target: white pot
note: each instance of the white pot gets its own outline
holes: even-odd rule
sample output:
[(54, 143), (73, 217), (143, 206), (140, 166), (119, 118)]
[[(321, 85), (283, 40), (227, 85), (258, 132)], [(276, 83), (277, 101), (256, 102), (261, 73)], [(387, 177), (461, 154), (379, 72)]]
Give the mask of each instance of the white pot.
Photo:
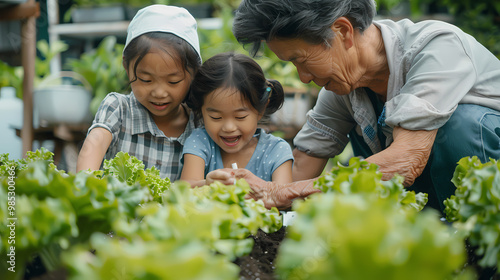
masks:
[[(66, 84), (47, 85), (41, 86), (34, 90), (33, 99), (34, 114), (38, 117), (39, 123), (43, 126), (57, 124), (68, 124), (73, 125), (91, 122), (90, 103), (92, 98), (91, 93), (91, 89), (87, 81), (81, 81), (84, 78), (72, 72), (62, 72), (55, 78), (66, 77), (77, 77), (85, 86)], [(48, 81), (54, 81), (51, 77)]]
[(286, 92), (285, 95), (284, 103), (281, 109), (277, 111), (271, 115), (271, 122), (277, 125), (282, 126), (287, 126), (292, 125), (297, 127), (301, 127), (305, 124), (306, 120), (306, 115), (308, 111), (312, 108), (311, 103), (310, 97), (307, 92)]

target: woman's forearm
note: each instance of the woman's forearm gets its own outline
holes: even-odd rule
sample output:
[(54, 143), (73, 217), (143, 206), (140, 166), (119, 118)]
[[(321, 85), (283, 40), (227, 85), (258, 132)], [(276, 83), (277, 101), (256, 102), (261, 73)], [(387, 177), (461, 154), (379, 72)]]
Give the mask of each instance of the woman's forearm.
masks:
[(381, 152), (367, 158), (368, 162), (377, 164), (380, 170), (383, 174), (383, 179), (388, 180), (398, 173), (405, 178), (404, 183), (405, 186), (411, 186), (417, 177), (421, 175), (428, 161), (434, 142), (438, 130), (426, 131), (422, 130), (416, 131), (407, 130), (400, 127), (395, 127), (393, 132), (394, 140), (392, 144), (386, 149)]

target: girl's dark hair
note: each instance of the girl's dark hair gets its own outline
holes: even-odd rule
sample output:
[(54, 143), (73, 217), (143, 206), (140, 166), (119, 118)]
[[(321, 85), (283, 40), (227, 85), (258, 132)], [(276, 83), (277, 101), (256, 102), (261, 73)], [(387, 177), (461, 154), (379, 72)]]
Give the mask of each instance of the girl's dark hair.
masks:
[[(201, 63), (201, 59), (193, 47), (183, 39), (171, 33), (159, 32), (149, 32), (151, 33), (146, 33), (134, 39), (128, 44), (123, 53), (123, 62), (125, 69), (128, 69), (132, 60), (137, 57), (137, 59), (133, 66), (133, 71), (135, 78), (130, 83), (134, 82), (137, 78), (136, 70), (140, 62), (149, 51), (153, 48), (157, 48), (163, 50), (173, 58), (179, 57), (182, 66), (186, 71), (192, 75), (197, 71)], [(169, 53), (165, 46), (171, 47), (176, 53)]]
[(277, 80), (267, 80), (265, 77), (261, 67), (251, 58), (245, 55), (227, 52), (216, 55), (205, 61), (196, 74), (191, 86), (186, 103), (194, 112), (198, 120), (202, 119), (201, 110), (206, 96), (217, 89), (222, 88), (229, 88), (241, 93), (243, 99), (248, 101), (256, 110), (260, 114), (266, 117), (280, 109), (284, 101), (284, 91), (282, 86)]
[(232, 31), (235, 37), (242, 45), (251, 45), (250, 54), (254, 57), (259, 50), (262, 42), (278, 38), (293, 39), (297, 38), (312, 44), (324, 44), (328, 46), (336, 34), (329, 28), (341, 16), (348, 18), (354, 28), (359, 29), (361, 33), (370, 26), (376, 13), (376, 4), (374, 0), (242, 0), (235, 14)]

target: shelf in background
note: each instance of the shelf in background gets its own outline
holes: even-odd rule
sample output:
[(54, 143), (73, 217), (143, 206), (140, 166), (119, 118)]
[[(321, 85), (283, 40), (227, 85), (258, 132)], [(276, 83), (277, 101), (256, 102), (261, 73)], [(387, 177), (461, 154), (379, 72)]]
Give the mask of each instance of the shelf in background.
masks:
[[(49, 33), (71, 37), (85, 38), (87, 39), (102, 36), (114, 35), (117, 36), (125, 36), (130, 22), (128, 21), (119, 21), (115, 22), (103, 22), (81, 23), (56, 24), (49, 27)], [(215, 29), (222, 28), (222, 20), (219, 18), (204, 18), (200, 19), (197, 19), (198, 27), (202, 29)]]

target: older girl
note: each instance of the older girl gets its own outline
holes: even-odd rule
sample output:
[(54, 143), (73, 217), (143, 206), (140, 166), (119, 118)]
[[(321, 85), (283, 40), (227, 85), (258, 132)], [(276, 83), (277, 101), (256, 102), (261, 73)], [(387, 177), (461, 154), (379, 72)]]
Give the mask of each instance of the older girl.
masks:
[(183, 102), (188, 92), (194, 74), (201, 63), (196, 20), (183, 8), (161, 5), (151, 5), (139, 11), (129, 25), (123, 56), (123, 65), (129, 77), (132, 93), (128, 95), (111, 93), (102, 101), (78, 158), (77, 170), (99, 169), (104, 158), (109, 159), (114, 157), (117, 152), (124, 151), (142, 160), (147, 168), (154, 167), (160, 170), (160, 175), (173, 181), (179, 178), (181, 170), (180, 158), (184, 141), (194, 128), (194, 116)]

